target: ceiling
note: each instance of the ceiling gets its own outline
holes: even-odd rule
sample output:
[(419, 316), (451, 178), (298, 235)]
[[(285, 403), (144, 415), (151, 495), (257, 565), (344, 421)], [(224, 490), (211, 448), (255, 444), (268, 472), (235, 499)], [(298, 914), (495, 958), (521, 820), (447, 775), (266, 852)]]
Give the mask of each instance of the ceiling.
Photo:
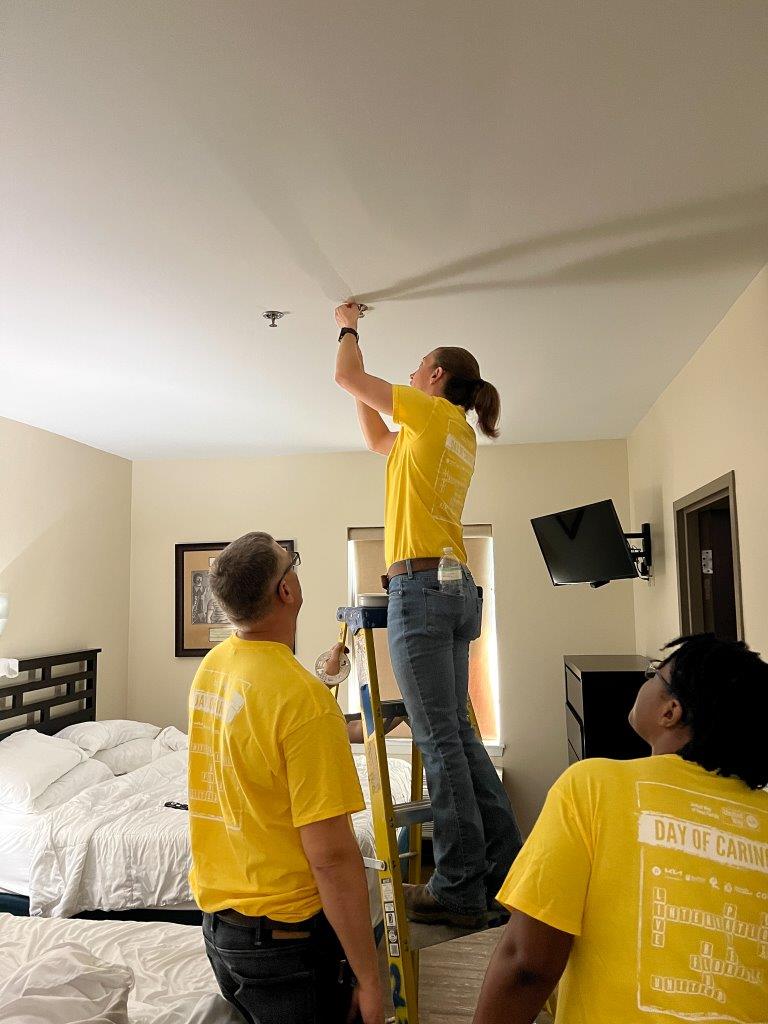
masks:
[[(353, 295), (374, 306), (361, 328), (368, 370), (403, 383), (420, 358), (440, 343), (469, 346), (503, 396), (503, 443), (626, 437), (768, 258), (768, 5), (762, 0), (613, 1), (488, 0), (480, 4), (435, 0), (383, 3), (90, 0), (5, 0), (2, 25), (10, 122), (5, 129), (0, 413), (132, 458), (207, 457), (360, 448), (353, 405), (331, 379), (337, 339), (332, 306)], [(274, 330), (261, 317), (266, 308), (290, 311)]]

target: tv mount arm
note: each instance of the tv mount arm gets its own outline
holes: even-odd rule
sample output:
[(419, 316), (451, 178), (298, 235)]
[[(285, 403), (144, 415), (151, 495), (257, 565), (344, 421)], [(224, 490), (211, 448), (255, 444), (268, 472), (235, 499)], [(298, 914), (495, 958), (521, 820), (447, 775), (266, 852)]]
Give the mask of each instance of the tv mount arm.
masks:
[[(639, 577), (647, 581), (651, 578), (652, 558), (651, 523), (644, 523), (641, 527), (641, 533), (625, 533), (624, 535), (629, 543), (630, 552), (636, 565)], [(635, 546), (631, 542), (639, 539), (641, 542), (640, 546)]]

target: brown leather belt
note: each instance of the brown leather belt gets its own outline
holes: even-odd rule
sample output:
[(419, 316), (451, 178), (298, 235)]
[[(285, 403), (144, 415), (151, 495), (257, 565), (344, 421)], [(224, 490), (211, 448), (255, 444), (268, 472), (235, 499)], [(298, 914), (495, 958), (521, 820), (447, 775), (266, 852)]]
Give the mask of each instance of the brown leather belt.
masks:
[(251, 916), (242, 914), (234, 909), (229, 908), (221, 911), (215, 912), (214, 916), (223, 921), (236, 927), (255, 928), (270, 934), (273, 939), (282, 940), (293, 940), (301, 938), (307, 938), (311, 936), (315, 918), (311, 918), (300, 922), (281, 922), (265, 916)]
[(394, 563), (390, 566), (386, 574), (381, 577), (383, 589), (387, 591), (389, 581), (395, 577), (407, 573), (410, 566), (410, 571), (415, 572), (429, 571), (437, 569), (441, 559), (437, 557), (421, 557), (403, 560)]

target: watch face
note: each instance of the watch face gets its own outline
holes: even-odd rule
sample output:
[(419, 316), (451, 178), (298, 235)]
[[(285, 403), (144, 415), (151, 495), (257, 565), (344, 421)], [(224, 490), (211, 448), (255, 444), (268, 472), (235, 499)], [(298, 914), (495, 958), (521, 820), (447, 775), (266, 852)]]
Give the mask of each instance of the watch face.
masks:
[(331, 652), (326, 652), (317, 658), (315, 665), (315, 674), (320, 680), (329, 685), (335, 685), (345, 680), (350, 675), (351, 664), (347, 654), (341, 653), (339, 660), (339, 672), (335, 675), (331, 675), (324, 670), (326, 666)]

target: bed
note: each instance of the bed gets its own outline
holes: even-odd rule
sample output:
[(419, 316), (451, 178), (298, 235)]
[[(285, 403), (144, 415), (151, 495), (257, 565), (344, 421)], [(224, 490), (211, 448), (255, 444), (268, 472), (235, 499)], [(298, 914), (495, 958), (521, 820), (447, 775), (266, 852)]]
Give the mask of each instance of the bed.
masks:
[[(150, 915), (197, 925), (201, 921), (187, 882), (189, 866), (188, 819), (186, 811), (164, 807), (167, 802), (186, 802), (186, 736), (175, 729), (155, 729), (151, 761), (120, 775), (110, 777), (41, 812), (0, 810), (0, 890), (0, 909), (44, 917), (73, 917), (84, 913)], [(18, 723), (4, 732), (7, 737), (29, 728), (28, 722), (18, 725), (19, 709), (30, 715), (35, 701), (25, 701), (21, 695), (39, 691), (63, 678), (64, 698), (84, 703), (72, 713), (53, 718), (45, 716), (31, 723), (35, 730), (57, 738), (63, 728), (95, 720), (96, 653), (91, 651), (19, 663), (22, 670), (48, 672), (43, 678), (1, 689), (0, 696), (10, 697)], [(410, 763), (392, 758), (390, 770), (394, 802), (408, 801), (410, 793)], [(370, 808), (353, 816), (354, 829), (364, 857), (376, 858)], [(374, 925), (381, 917), (376, 871), (367, 871)], [(355, 754), (355, 762), (368, 803), (367, 767), (364, 756)], [(54, 664), (71, 666), (63, 677), (49, 675)], [(86, 669), (70, 669), (74, 658)], [(0, 709), (0, 719), (12, 717)], [(45, 699), (47, 708), (59, 706)]]
[(69, 1024), (108, 1020), (113, 1024), (242, 1024), (242, 1017), (222, 998), (206, 956), (201, 930), (163, 922), (140, 922), (29, 919), (0, 914), (0, 1020), (45, 1020), (47, 1024)]

